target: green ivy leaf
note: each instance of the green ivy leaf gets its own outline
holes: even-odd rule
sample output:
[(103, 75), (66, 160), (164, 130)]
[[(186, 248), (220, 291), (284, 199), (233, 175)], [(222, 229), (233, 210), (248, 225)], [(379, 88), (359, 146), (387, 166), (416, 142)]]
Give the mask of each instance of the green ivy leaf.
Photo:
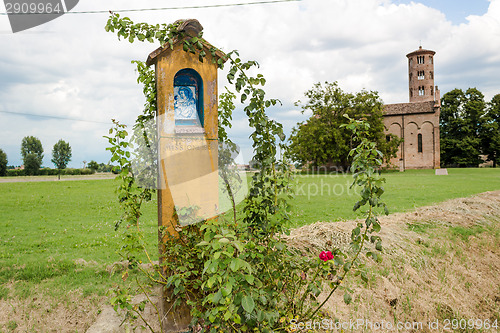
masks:
[(252, 297), (247, 295), (243, 297), (241, 302), (242, 306), (246, 312), (251, 313), (254, 309), (255, 305), (254, 301)]
[(345, 303), (348, 304), (350, 304), (352, 300), (352, 296), (348, 293), (347, 292), (345, 293), (343, 298)]
[(368, 278), (365, 272), (362, 272), (361, 275), (361, 279), (366, 283), (368, 283)]
[(210, 288), (212, 288), (216, 281), (215, 275), (214, 277), (213, 275), (211, 276), (210, 277), (207, 282), (207, 286)]
[(224, 244), (228, 244), (230, 241), (229, 239), (224, 237), (224, 238), (219, 239), (219, 242)]
[(255, 279), (253, 275), (247, 275), (249, 274), (245, 275), (245, 279), (249, 284), (253, 285)]
[(232, 285), (230, 283), (226, 283), (222, 289), (222, 295), (225, 297), (231, 294), (232, 290)]
[(233, 272), (235, 272), (241, 267), (241, 263), (239, 259), (237, 258), (232, 258), (229, 267)]
[(344, 264), (344, 262), (343, 258), (339, 256), (335, 256), (334, 258), (334, 262), (336, 266), (340, 266)]
[(348, 272), (350, 270), (351, 266), (351, 262), (348, 262), (344, 264), (343, 268), (345, 272)]

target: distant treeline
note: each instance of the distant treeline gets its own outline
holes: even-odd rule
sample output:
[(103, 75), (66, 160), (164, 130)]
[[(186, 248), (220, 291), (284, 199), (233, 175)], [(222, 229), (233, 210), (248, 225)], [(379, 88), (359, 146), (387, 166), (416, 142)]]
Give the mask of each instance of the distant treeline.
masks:
[[(75, 168), (57, 169), (45, 168), (39, 169), (36, 173), (36, 175), (48, 176), (57, 175), (88, 175), (93, 174), (97, 172), (112, 172), (113, 166), (102, 163), (101, 164), (93, 165), (91, 166), (97, 166), (97, 168), (94, 167), (90, 168)], [(6, 176), (25, 176), (29, 175), (25, 169), (17, 169), (13, 166), (8, 166), (6, 172)]]
[[(44, 169), (39, 169), (36, 175), (40, 175), (47, 176), (53, 175), (55, 176), (59, 174), (64, 175), (87, 175), (94, 174), (95, 170), (87, 168), (83, 169), (73, 169), (69, 168), (61, 170), (57, 169), (43, 168)], [(26, 170), (16, 169), (8, 169), (7, 172), (7, 176), (27, 176)]]

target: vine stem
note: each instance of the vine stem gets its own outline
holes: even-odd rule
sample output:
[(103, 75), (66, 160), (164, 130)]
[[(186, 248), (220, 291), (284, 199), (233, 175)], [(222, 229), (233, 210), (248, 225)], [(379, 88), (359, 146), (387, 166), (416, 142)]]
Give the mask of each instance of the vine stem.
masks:
[[(305, 291), (299, 303), (300, 305), (300, 311), (298, 312), (302, 313), (303, 307), (304, 301), (305, 303), (305, 298), (307, 297), (308, 293), (307, 286)], [(317, 269), (315, 274), (313, 278), (312, 277), (312, 281), (315, 281), (321, 269), (321, 267), (322, 266), (318, 265), (318, 269)]]
[[(331, 290), (329, 294), (325, 299), (313, 312), (306, 320), (306, 321), (312, 318), (324, 305), (330, 298), (344, 280), (348, 273), (350, 272), (351, 268), (344, 272), (344, 273), (342, 277), (337, 281), (337, 285)], [(355, 256), (354, 257), (351, 261), (351, 263), (350, 267), (352, 267), (362, 250), (369, 227), (366, 224), (364, 232), (362, 235), (362, 240), (359, 248)], [(373, 208), (370, 204), (369, 214), (367, 219), (371, 218), (373, 214)], [(370, 190), (371, 195), (372, 193), (371, 182), (369, 182)], [(307, 316), (307, 312), (306, 315)]]
[(234, 332), (238, 332), (238, 331), (234, 325), (230, 322), (229, 323), (232, 328), (233, 328)]
[(272, 166), (273, 176), (274, 182), (274, 204), (276, 208), (278, 206), (277, 202), (278, 198), (278, 192), (276, 180), (276, 172), (275, 163), (273, 163)]
[(168, 282), (167, 281), (163, 276), (162, 274), (159, 274), (162, 278), (163, 281), (158, 280), (156, 279), (150, 274), (147, 271), (140, 267), (137, 268), (142, 272), (149, 278), (151, 282), (157, 283), (163, 285), (164, 285)]
[[(138, 280), (137, 276), (136, 278), (136, 282), (139, 286), (146, 297), (151, 305), (154, 307), (158, 315), (158, 318), (160, 326), (160, 328), (162, 323), (160, 313), (157, 307), (151, 300), (149, 296), (146, 292), (143, 287)], [(139, 312), (139, 314), (141, 318), (146, 324), (153, 333), (154, 333), (154, 331), (144, 318), (143, 318), (141, 314)]]
[[(283, 185), (276, 178), (281, 176), (280, 163), (276, 157), (276, 135), (283, 140), (282, 127), (266, 114), (266, 109), (270, 104), (275, 105), (278, 100), (274, 99), (266, 100), (264, 91), (260, 87), (265, 85), (265, 81), (261, 75), (254, 78), (251, 74), (247, 73), (250, 68), (258, 64), (254, 62), (241, 63), (237, 52), (231, 52), (224, 60), (231, 59), (231, 73), (237, 75), (236, 87), (241, 94), (246, 91), (245, 95), (248, 99), (245, 110), (249, 118), (250, 125), (255, 129), (253, 136), (256, 153), (256, 159), (262, 166), (259, 175), (255, 177), (253, 185), (264, 187), (260, 196), (270, 201), (258, 209), (258, 217), (270, 224), (274, 214), (279, 215), (278, 207), (281, 207), (280, 190)], [(172, 40), (178, 39), (181, 43), (185, 35), (177, 30), (179, 23), (167, 26), (163, 25), (157, 27), (146, 24), (133, 24), (129, 18), (119, 19), (119, 15), (113, 14), (106, 27), (107, 32), (117, 30), (119, 38), (123, 36), (133, 42), (135, 38), (141, 41), (156, 39), (165, 47), (172, 46)], [(154, 75), (143, 64), (138, 62), (139, 80), (144, 86), (143, 91), (146, 96), (146, 103), (143, 113), (151, 117), (156, 106)], [(149, 201), (148, 197), (138, 197), (133, 194), (136, 189), (130, 185), (121, 189), (126, 195), (127, 221), (137, 224), (137, 232), (140, 232), (139, 223), (140, 211), (142, 202)], [(255, 264), (256, 268), (262, 271), (262, 276), (267, 273), (271, 282), (280, 281), (280, 276), (274, 277), (273, 263), (264, 260), (262, 267), (259, 262)], [(185, 299), (190, 301), (190, 294), (178, 292), (177, 297), (172, 293), (172, 306), (165, 310), (165, 315), (173, 311), (174, 300)], [(189, 47), (183, 51), (195, 53), (203, 47), (198, 47), (194, 39), (186, 39), (185, 44)], [(241, 325), (224, 319), (222, 327), (231, 327), (236, 333)], [(151, 259), (147, 252), (144, 241), (144, 235), (139, 234), (139, 238), (132, 240), (135, 242), (140, 241), (143, 249), (150, 263)], [(258, 250), (269, 258), (278, 251), (272, 246), (267, 246), (266, 251)], [(299, 286), (294, 285), (294, 292), (298, 299), (300, 292), (308, 280), (300, 280)], [(272, 236), (260, 237), (260, 245), (272, 244)], [(156, 273), (138, 267), (149, 278), (155, 281)], [(231, 195), (235, 224), (237, 219), (234, 190)], [(179, 237), (180, 246), (187, 247), (191, 239)], [(164, 271), (167, 267), (162, 262), (159, 280), (165, 280)], [(148, 288), (145, 282), (143, 286), (136, 280), (151, 304), (151, 300), (146, 292)], [(166, 247), (166, 234), (160, 234), (161, 247)], [(184, 277), (181, 272), (176, 274), (187, 283), (195, 287), (197, 286)], [(279, 224), (273, 221), (274, 225), (272, 229), (264, 231), (272, 235)], [(142, 126), (144, 118), (138, 119), (135, 126)], [(206, 54), (203, 50), (199, 58), (202, 63)], [(174, 233), (178, 231), (175, 224), (170, 220)], [(218, 68), (223, 68), (223, 62), (217, 61)], [(196, 290), (200, 289), (201, 297), (205, 296), (202, 289), (198, 286)], [(315, 281), (321, 268), (319, 268), (314, 279)], [(165, 253), (159, 260), (165, 260)], [(289, 279), (293, 282), (296, 278), (294, 276)], [(122, 181), (128, 181), (123, 175)], [(197, 38), (203, 41), (200, 34)], [(189, 228), (186, 232), (193, 232)], [(265, 326), (270, 323), (261, 323)], [(215, 47), (209, 51), (214, 52)], [(231, 182), (226, 182), (227, 187)], [(271, 176), (271, 182), (267, 179)]]
[[(136, 219), (136, 225), (138, 233), (140, 233), (140, 229), (139, 220), (141, 215), (140, 210), (140, 208), (142, 205), (143, 198), (140, 198), (138, 204), (137, 202), (138, 207), (137, 208)], [(140, 234), (139, 235), (140, 237)], [(148, 257), (149, 259), (149, 256)]]
[(231, 187), (227, 178), (227, 176), (223, 171), (223, 176), (222, 178), (224, 182), (230, 198), (231, 200), (233, 211), (233, 217), (235, 225), (237, 225), (237, 219), (236, 206), (233, 191), (232, 193)]

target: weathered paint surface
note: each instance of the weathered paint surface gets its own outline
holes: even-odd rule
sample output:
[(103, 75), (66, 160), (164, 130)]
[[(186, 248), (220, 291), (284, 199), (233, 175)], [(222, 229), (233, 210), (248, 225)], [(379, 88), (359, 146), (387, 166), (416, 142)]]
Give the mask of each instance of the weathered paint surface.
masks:
[[(173, 45), (175, 49), (156, 50), (154, 58), (156, 69), (158, 119), (159, 149), (158, 163), (159, 167), (158, 214), (158, 223), (160, 227), (165, 227), (167, 233), (174, 237), (178, 237), (179, 220), (175, 214), (175, 206), (190, 206), (194, 204), (199, 208), (198, 213), (204, 216), (212, 216), (217, 212), (218, 198), (218, 121), (217, 65), (212, 61), (212, 55), (208, 52), (203, 64), (199, 61), (198, 56), (183, 51), (181, 41)], [(204, 129), (196, 129), (179, 134), (176, 130), (174, 115), (174, 78), (177, 72), (186, 68), (194, 69), (203, 80), (204, 122)], [(162, 301), (159, 309), (162, 316), (162, 332), (186, 332), (191, 319), (189, 307), (183, 302), (175, 311), (170, 311), (174, 300), (170, 298), (172, 293), (168, 288), (164, 288)], [(164, 240), (159, 233), (160, 255), (160, 260), (170, 260), (161, 255), (164, 251)]]
[[(160, 157), (160, 175), (163, 181), (159, 195), (159, 224), (167, 227), (168, 232), (173, 235), (177, 234), (175, 227), (178, 222), (173, 218), (175, 209), (174, 205), (173, 194), (184, 191), (190, 195), (186, 197), (186, 207), (188, 202), (201, 204), (200, 210), (206, 214), (218, 205), (218, 182), (214, 176), (217, 172), (217, 137), (218, 133), (217, 76), (217, 65), (213, 62), (209, 53), (202, 64), (197, 56), (182, 50), (182, 42), (175, 45), (173, 50), (169, 50), (158, 56), (156, 65), (157, 81), (157, 96), (159, 115)], [(175, 133), (174, 107), (174, 76), (180, 69), (191, 68), (198, 72), (203, 81), (204, 121), (204, 133), (182, 134)], [(189, 181), (183, 184), (176, 184), (174, 188), (170, 188), (169, 179), (177, 181), (183, 175), (176, 175), (177, 170), (188, 175)], [(213, 173), (211, 177), (205, 176), (196, 179), (193, 175), (205, 175)], [(183, 204), (176, 200), (177, 207)], [(205, 149), (197, 149), (192, 147), (207, 148)], [(209, 193), (210, 188), (214, 193)]]

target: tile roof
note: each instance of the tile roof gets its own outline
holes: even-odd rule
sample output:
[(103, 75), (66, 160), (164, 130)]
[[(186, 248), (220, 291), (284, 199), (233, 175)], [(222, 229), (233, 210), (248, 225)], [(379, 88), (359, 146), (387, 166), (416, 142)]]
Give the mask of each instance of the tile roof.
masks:
[(428, 101), (424, 102), (402, 103), (384, 105), (384, 115), (388, 116), (393, 115), (415, 114), (422, 113), (432, 113), (436, 112), (437, 107), (435, 101)]

